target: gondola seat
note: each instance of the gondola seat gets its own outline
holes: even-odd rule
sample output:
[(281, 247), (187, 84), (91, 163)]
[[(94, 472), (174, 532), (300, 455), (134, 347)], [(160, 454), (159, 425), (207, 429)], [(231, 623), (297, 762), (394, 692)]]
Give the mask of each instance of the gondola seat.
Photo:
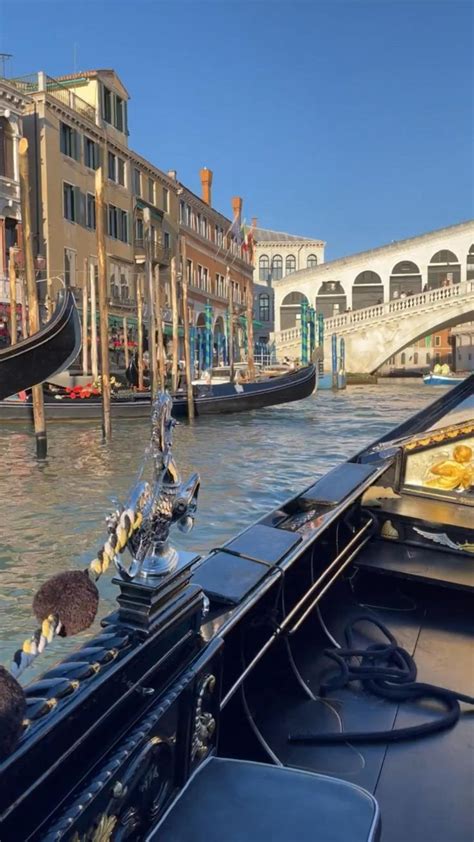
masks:
[(372, 795), (358, 786), (329, 776), (253, 762), (211, 757), (195, 773), (148, 839), (154, 842), (241, 842), (350, 842), (377, 842), (380, 838), (380, 818), (378, 804)]

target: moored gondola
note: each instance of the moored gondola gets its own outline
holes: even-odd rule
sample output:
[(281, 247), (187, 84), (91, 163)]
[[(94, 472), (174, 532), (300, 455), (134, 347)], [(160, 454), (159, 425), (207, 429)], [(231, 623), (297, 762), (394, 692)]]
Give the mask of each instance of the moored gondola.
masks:
[[(316, 370), (314, 364), (276, 377), (238, 384), (222, 383), (197, 385), (193, 386), (195, 411), (196, 416), (250, 411), (302, 399), (313, 393), (316, 383)], [(45, 392), (45, 412), (47, 420), (55, 421), (66, 420), (87, 420), (101, 417), (101, 403), (100, 396), (83, 397), (71, 392), (74, 401), (69, 394), (57, 390)], [(150, 413), (150, 396), (139, 392), (122, 394), (118, 391), (113, 397), (111, 403), (112, 418), (148, 418)], [(7, 421), (32, 421), (32, 400), (20, 400), (17, 396), (0, 402), (0, 419)], [(180, 392), (174, 396), (173, 413), (176, 417), (187, 417), (187, 400), (185, 392)]]
[[(139, 483), (123, 507), (108, 520), (108, 539), (80, 582), (88, 581), (85, 600), (77, 601), (78, 585), (69, 578), (67, 604), (55, 580), (42, 586), (33, 604), (42, 629), (15, 657), (13, 671), (17, 675), (52, 637), (87, 627), (96, 610), (91, 582), (115, 558), (118, 611), (103, 620), (103, 630), (25, 689), (25, 712), (17, 683), (2, 676), (1, 840), (122, 839), (186, 842), (260, 840), (345, 842), (349, 840), (468, 842), (472, 839), (470, 724), (465, 712), (474, 704), (471, 667), (472, 637), (474, 466), (474, 381), (472, 377), (432, 405), (265, 516), (205, 558), (173, 552), (168, 534), (173, 523), (188, 529), (196, 513), (199, 477), (182, 482), (171, 452), (170, 400), (161, 397), (156, 409), (152, 437), (153, 478)], [(122, 559), (125, 548), (132, 558), (128, 567)]]
[(56, 309), (53, 315), (46, 325), (36, 333), (0, 350), (0, 400), (44, 381), (65, 368), (77, 357), (81, 343), (79, 318), (72, 293), (65, 290), (60, 292)]

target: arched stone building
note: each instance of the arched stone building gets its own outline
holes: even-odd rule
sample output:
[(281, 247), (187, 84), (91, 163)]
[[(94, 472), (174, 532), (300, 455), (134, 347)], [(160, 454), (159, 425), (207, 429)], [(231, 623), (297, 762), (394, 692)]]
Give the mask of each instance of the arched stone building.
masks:
[(332, 261), (310, 268), (304, 268), (278, 280), (273, 281), (275, 300), (275, 333), (297, 325), (299, 315), (295, 306), (290, 310), (289, 303), (294, 295), (305, 296), (309, 304), (328, 318), (349, 309), (356, 310), (420, 292), (425, 289), (434, 289), (446, 284), (454, 284), (474, 279), (474, 221), (471, 220)]

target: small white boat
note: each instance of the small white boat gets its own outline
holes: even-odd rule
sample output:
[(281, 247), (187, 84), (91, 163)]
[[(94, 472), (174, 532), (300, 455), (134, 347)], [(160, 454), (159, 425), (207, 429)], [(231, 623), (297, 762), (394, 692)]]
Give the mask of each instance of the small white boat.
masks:
[(463, 375), (447, 374), (447, 375), (431, 373), (423, 376), (423, 381), (425, 385), (432, 386), (436, 386), (451, 387), (457, 385), (465, 380), (467, 375)]

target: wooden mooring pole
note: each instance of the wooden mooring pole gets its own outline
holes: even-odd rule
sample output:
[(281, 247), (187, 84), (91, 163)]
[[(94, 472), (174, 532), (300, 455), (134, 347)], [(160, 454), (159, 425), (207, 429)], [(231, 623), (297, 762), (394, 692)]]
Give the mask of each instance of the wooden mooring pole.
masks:
[(145, 269), (146, 279), (145, 294), (147, 303), (148, 323), (148, 340), (149, 362), (150, 386), (152, 400), (156, 397), (158, 379), (157, 374), (157, 358), (156, 335), (155, 306), (155, 298), (153, 286), (153, 254), (154, 246), (151, 235), (151, 213), (149, 208), (145, 208), (143, 212), (144, 224), (145, 254)]
[(92, 378), (94, 382), (98, 380), (98, 356), (97, 333), (97, 303), (96, 280), (95, 265), (91, 264), (90, 267), (90, 294), (91, 316), (91, 366)]
[(177, 260), (175, 256), (171, 260), (171, 295), (172, 317), (172, 392), (176, 393), (178, 385), (178, 359), (179, 337), (179, 320), (178, 301), (177, 278)]
[(110, 402), (111, 398), (108, 333), (108, 309), (107, 286), (107, 262), (105, 240), (105, 210), (103, 172), (101, 165), (96, 171), (95, 185), (96, 199), (96, 223), (98, 266), (98, 293), (99, 315), (100, 351), (101, 387), (102, 399), (102, 423), (103, 437), (106, 442), (110, 441), (112, 435)]
[(230, 374), (230, 382), (234, 382), (234, 358), (233, 319), (234, 314), (233, 311), (233, 293), (229, 267), (227, 267), (226, 276), (228, 291), (228, 308), (229, 312), (228, 325), (228, 335), (227, 339), (228, 343), (228, 354)]
[(88, 259), (84, 258), (84, 280), (82, 292), (83, 296), (82, 305), (82, 363), (83, 375), (87, 376), (89, 363), (88, 362)]
[(154, 294), (155, 316), (157, 331), (157, 353), (158, 375), (158, 382), (160, 391), (164, 392), (166, 381), (166, 366), (164, 346), (163, 335), (163, 324), (161, 298), (160, 271), (158, 263), (155, 267), (154, 278)]
[(16, 291), (16, 279), (15, 256), (15, 249), (10, 246), (9, 253), (9, 286), (10, 308), (10, 327), (11, 343), (13, 346), (17, 341), (17, 334)]
[[(31, 226), (30, 189), (28, 151), (28, 140), (22, 136), (18, 145), (19, 162), (20, 194), (23, 231), (23, 245), (25, 260), (25, 276), (28, 300), (28, 309), (29, 329), (30, 335), (38, 332), (40, 328), (39, 310), (33, 254)], [(47, 456), (47, 440), (43, 393), (42, 385), (37, 385), (32, 387), (33, 410), (37, 457), (42, 460)]]
[(187, 395), (188, 416), (189, 420), (193, 420), (195, 415), (192, 379), (192, 367), (190, 347), (189, 322), (188, 295), (187, 272), (186, 239), (182, 235), (180, 238), (180, 245), (182, 272), (182, 295), (183, 317), (185, 370)]
[(139, 273), (137, 279), (137, 334), (138, 348), (137, 353), (138, 375), (138, 390), (143, 390), (144, 369), (143, 362), (143, 277), (142, 273)]
[(246, 292), (247, 322), (247, 364), (249, 379), (254, 381), (255, 377), (254, 345), (253, 318), (253, 283), (249, 280)]
[(124, 343), (125, 365), (125, 369), (127, 370), (129, 366), (129, 358), (128, 335), (128, 329), (127, 318), (125, 315), (123, 318), (123, 331)]

